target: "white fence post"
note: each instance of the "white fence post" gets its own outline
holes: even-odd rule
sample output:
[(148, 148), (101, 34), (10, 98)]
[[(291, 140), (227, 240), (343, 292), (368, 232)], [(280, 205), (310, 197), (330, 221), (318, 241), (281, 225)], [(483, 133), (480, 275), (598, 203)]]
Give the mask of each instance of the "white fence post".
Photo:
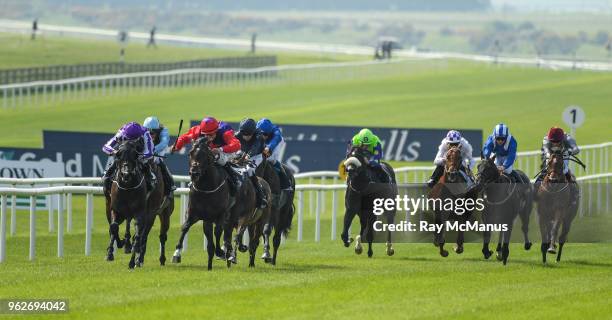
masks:
[(0, 264), (6, 260), (6, 232), (7, 210), (7, 204), (8, 198), (6, 195), (2, 195), (1, 198), (0, 221)]
[(85, 256), (89, 256), (91, 252), (91, 244), (93, 220), (93, 194), (87, 192), (86, 197), (86, 228), (85, 232), (86, 236), (85, 243)]
[(331, 240), (336, 240), (337, 218), (337, 195), (338, 191), (333, 189), (332, 194), (332, 214), (331, 229), (332, 227), (331, 234)]
[(35, 256), (36, 232), (36, 196), (30, 196), (30, 228), (29, 233), (30, 231), (29, 246), (29, 259), (30, 261), (34, 260)]
[(315, 231), (315, 241), (318, 242), (320, 241), (320, 233), (321, 221), (320, 223), (321, 215), (321, 197), (322, 191), (318, 190), (320, 191), (316, 191), (316, 202)]
[(57, 233), (57, 256), (61, 258), (62, 256), (63, 258), (64, 244), (63, 238), (64, 230), (64, 218), (63, 209), (64, 205), (63, 200), (64, 200), (62, 194), (59, 194), (57, 198), (58, 198), (58, 209), (57, 216), (58, 220)]
[(68, 193), (66, 197), (67, 225), (67, 232), (70, 233), (72, 232), (73, 221), (72, 216), (73, 218), (72, 205), (72, 193)]
[[(16, 210), (16, 196), (14, 195), (12, 195), (11, 200), (11, 221), (10, 232), (11, 236), (15, 236), (16, 234), (17, 225)], [(15, 185), (12, 186), (15, 187)]]
[[(53, 195), (49, 195), (46, 197), (48, 209), (48, 227), (49, 233), (50, 233), (54, 232), (55, 228), (54, 223), (54, 208), (53, 210), (54, 205), (53, 201), (54, 197)], [(53, 184), (49, 184), (49, 187), (53, 187)]]
[(304, 192), (300, 190), (298, 193), (298, 222), (297, 241), (302, 241), (303, 237), (303, 219), (304, 201), (303, 196)]

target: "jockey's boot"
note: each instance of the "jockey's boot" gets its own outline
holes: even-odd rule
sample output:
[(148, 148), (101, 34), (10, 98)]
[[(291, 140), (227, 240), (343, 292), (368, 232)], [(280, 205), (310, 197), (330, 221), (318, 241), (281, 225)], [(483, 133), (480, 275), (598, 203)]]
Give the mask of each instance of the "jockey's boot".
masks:
[(273, 166), (274, 168), (277, 172), (279, 176), (281, 190), (292, 190), (292, 188), (288, 177), (283, 166), (282, 165), (280, 161), (276, 161)]
[(116, 168), (116, 163), (117, 162), (113, 161), (106, 171), (103, 177), (102, 176), (103, 184), (103, 188), (104, 194), (106, 194), (110, 193), (111, 188), (113, 179), (113, 175), (115, 174)]
[(159, 161), (158, 165), (160, 168), (165, 187), (165, 191), (164, 189), (165, 195), (169, 196), (176, 188), (173, 178), (169, 171), (168, 167), (166, 165), (163, 161)]
[(518, 173), (514, 170), (513, 169), (509, 175), (509, 176), (513, 181), (515, 183), (521, 183), (523, 182), (522, 179)]
[(258, 208), (264, 208), (268, 205), (267, 200), (262, 187), (257, 176), (253, 174), (250, 178), (250, 179), (254, 187), (257, 199), (257, 204), (256, 204)]
[(151, 164), (150, 163), (147, 163), (143, 164), (143, 173), (144, 173), (147, 184), (148, 191), (150, 191), (154, 190), (157, 183), (157, 179), (154, 173), (154, 171)]
[(444, 173), (444, 166), (438, 165), (437, 165), (429, 180), (427, 181), (427, 185), (429, 188), (433, 188), (434, 185), (437, 184), (437, 183), (440, 178)]
[(223, 166), (225, 170), (228, 175), (230, 196), (235, 197), (236, 194), (240, 187), (240, 182), (238, 176), (237, 178), (237, 173), (236, 173), (228, 162)]
[(568, 171), (565, 175), (566, 179), (570, 185), (571, 186), (570, 191), (570, 203), (572, 206), (576, 204), (578, 200), (579, 194), (578, 189), (576, 183), (576, 179), (574, 175), (570, 172)]

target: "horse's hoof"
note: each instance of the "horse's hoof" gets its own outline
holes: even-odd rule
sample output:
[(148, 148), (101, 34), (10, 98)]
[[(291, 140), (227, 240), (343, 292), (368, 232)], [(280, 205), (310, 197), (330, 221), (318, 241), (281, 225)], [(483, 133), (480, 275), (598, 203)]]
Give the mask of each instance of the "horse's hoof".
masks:
[(355, 240), (356, 242), (355, 249), (355, 253), (359, 255), (362, 254), (363, 248), (362, 244), (361, 243), (361, 236), (357, 236)]
[(443, 250), (439, 252), (441, 253), (440, 254), (441, 256), (446, 258), (447, 256), (448, 258), (449, 252), (447, 250)]
[(254, 268), (255, 266), (255, 264), (253, 263), (251, 264), (250, 262), (249, 267), (250, 268)]
[(496, 258), (498, 261), (502, 261), (503, 260), (503, 256), (502, 256), (501, 252), (497, 252), (496, 254)]
[(114, 255), (112, 254), (110, 254), (106, 256), (106, 261), (114, 261)]
[(117, 248), (122, 249), (125, 244), (125, 240), (118, 240), (117, 243)]
[(261, 259), (267, 260), (265, 259), (271, 259), (271, 257), (270, 253), (266, 251), (266, 252), (263, 253), (261, 257)]
[(134, 261), (130, 261), (128, 265), (129, 269), (134, 269), (135, 265), (135, 262)]
[(176, 263), (181, 263), (181, 256), (173, 256), (172, 261), (173, 263), (178, 264)]
[(264, 258), (264, 262), (270, 264), (273, 262), (272, 258)]
[(386, 254), (389, 256), (393, 256), (395, 252), (394, 253), (394, 248), (393, 248), (391, 243), (386, 243)]
[(368, 258), (372, 258), (373, 254), (373, 252), (372, 251), (368, 251)]
[(488, 260), (492, 255), (494, 253), (490, 250), (484, 250), (483, 248), (482, 252), (484, 256), (484, 258)]
[(524, 245), (524, 249), (528, 251), (529, 250), (531, 249), (532, 245), (532, 243), (530, 242), (526, 242)]
[(163, 257), (160, 257), (159, 262), (160, 260), (160, 265), (163, 266), (165, 266), (166, 259), (165, 256), (161, 256)]
[(240, 246), (239, 244), (238, 250), (243, 253), (248, 251), (248, 246), (241, 244)]
[(217, 260), (226, 260), (225, 256), (224, 254), (218, 255), (220, 254), (216, 254), (215, 257)]
[(551, 254), (555, 254), (557, 253), (555, 249), (553, 248), (548, 248), (547, 251), (547, 253)]
[(227, 268), (231, 268), (232, 262), (230, 260), (232, 258), (227, 259), (226, 262)]
[(457, 254), (461, 254), (465, 251), (464, 250), (463, 246), (456, 246), (455, 245), (454, 250)]
[(124, 248), (124, 253), (127, 254), (131, 254), (132, 252), (132, 246), (128, 244), (126, 244)]

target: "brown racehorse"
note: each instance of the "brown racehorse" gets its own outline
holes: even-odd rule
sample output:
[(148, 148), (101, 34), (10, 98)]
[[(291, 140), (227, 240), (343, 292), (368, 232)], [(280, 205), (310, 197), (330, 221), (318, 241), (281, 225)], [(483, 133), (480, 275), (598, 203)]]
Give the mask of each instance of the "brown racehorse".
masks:
[[(462, 164), (461, 150), (457, 147), (451, 147), (446, 154), (446, 159), (444, 167), (444, 174), (437, 183), (430, 191), (428, 195), (428, 199), (439, 199), (443, 202), (447, 199), (454, 199), (471, 197), (476, 198), (475, 192), (471, 192), (467, 195), (467, 181), (460, 171)], [(447, 211), (443, 210), (442, 206), (436, 206), (435, 215), (435, 221), (436, 225), (441, 226), (440, 232), (434, 232), (434, 245), (439, 248), (439, 254), (443, 257), (448, 257), (448, 251), (444, 249), (445, 240), (444, 233), (446, 226), (446, 222), (450, 220), (455, 220), (461, 225), (465, 224), (471, 216), (471, 212), (465, 212), (462, 214), (458, 214), (453, 211)], [(464, 252), (464, 232), (461, 227), (457, 233), (457, 240), (454, 250), (458, 255)]]
[[(547, 162), (546, 176), (544, 178), (537, 191), (539, 223), (542, 240), (541, 249), (543, 263), (546, 263), (546, 256), (547, 252), (554, 253), (554, 246), (560, 226), (562, 229), (558, 239), (559, 245), (556, 261), (560, 262), (563, 247), (566, 241), (572, 222), (576, 215), (578, 207), (578, 201), (570, 202), (572, 192), (579, 192), (577, 184), (570, 183), (563, 172), (564, 166), (564, 160), (561, 152), (556, 152), (551, 154), (550, 158)], [(579, 199), (576, 195), (575, 199)]]

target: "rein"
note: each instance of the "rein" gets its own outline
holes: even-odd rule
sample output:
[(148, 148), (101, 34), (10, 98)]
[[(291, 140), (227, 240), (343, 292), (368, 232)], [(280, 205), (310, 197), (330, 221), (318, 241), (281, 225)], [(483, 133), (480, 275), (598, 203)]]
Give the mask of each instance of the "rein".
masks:
[(131, 187), (122, 187), (118, 181), (114, 180), (113, 179), (113, 183), (115, 183), (119, 189), (124, 190), (133, 190), (138, 188), (143, 184), (144, 180), (144, 175), (143, 175), (140, 181), (137, 186)]
[(203, 193), (208, 194), (216, 192), (226, 183), (226, 179), (223, 179), (223, 182), (220, 184), (215, 188), (211, 190), (202, 190), (198, 188), (197, 187), (195, 183), (192, 183), (190, 188), (195, 191), (199, 193)]

